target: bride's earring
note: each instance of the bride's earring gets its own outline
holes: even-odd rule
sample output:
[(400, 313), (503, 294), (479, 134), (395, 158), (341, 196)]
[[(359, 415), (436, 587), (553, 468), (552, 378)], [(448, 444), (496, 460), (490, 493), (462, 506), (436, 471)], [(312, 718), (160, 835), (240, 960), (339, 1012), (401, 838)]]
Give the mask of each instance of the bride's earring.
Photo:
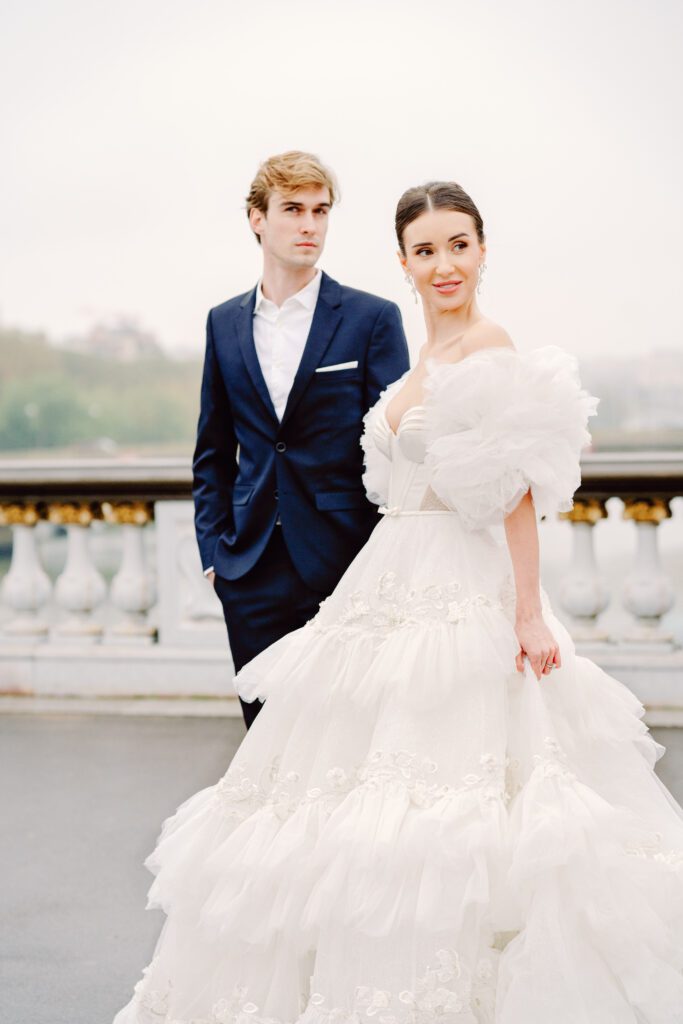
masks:
[(416, 304), (418, 303), (418, 294), (414, 282), (412, 275), (406, 270), (405, 273), (405, 278), (406, 282), (411, 290)]
[(479, 272), (477, 288), (477, 293), (481, 295), (481, 290), (482, 284), (487, 267), (485, 262), (479, 265)]

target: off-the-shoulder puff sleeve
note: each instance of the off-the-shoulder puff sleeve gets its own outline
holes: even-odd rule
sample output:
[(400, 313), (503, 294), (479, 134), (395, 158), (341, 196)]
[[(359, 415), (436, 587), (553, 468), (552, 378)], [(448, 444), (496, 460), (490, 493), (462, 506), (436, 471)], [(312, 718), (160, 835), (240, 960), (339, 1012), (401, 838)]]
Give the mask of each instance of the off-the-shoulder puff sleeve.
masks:
[(388, 504), (389, 484), (391, 469), (391, 432), (384, 413), (385, 406), (410, 371), (406, 371), (403, 375), (382, 391), (377, 401), (363, 417), (363, 430), (360, 440), (364, 455), (364, 469), (362, 480), (368, 500), (378, 505)]
[(522, 354), (507, 348), (483, 349), (452, 365), (432, 364), (427, 380), (427, 462), (432, 490), (471, 530), (502, 522), (530, 488), (538, 516), (572, 509), (574, 493), (580, 482), (580, 451), (591, 441), (586, 422), (595, 413), (598, 400), (581, 388), (576, 359), (553, 345)]

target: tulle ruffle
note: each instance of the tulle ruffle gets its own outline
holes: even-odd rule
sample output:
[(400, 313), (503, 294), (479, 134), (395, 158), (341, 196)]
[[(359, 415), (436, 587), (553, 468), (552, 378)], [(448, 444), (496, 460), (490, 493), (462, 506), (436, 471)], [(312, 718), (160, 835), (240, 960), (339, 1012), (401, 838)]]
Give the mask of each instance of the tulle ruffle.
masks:
[(361, 434), (360, 443), (363, 450), (363, 469), (362, 480), (368, 500), (377, 505), (385, 505), (388, 500), (391, 466), (389, 428), (383, 413), (385, 405), (401, 386), (410, 371), (406, 371), (403, 375), (382, 391), (377, 401), (363, 417), (363, 429)]
[(426, 380), (428, 435), (426, 462), (433, 491), (470, 528), (479, 528), (501, 521), (531, 488), (536, 510), (542, 516), (572, 508), (572, 496), (580, 482), (579, 453), (590, 441), (586, 420), (596, 412), (597, 400), (581, 389), (575, 359), (558, 348), (549, 346), (524, 354), (501, 348), (482, 350), (453, 365), (433, 364)]
[[(468, 572), (460, 538), (469, 538), (473, 565), (481, 565), (484, 537), (465, 533), (454, 518), (407, 527), (414, 546), (406, 556), (406, 521), (382, 521), (358, 567), (355, 563), (315, 621), (257, 657), (237, 678), (240, 692), (263, 691), (267, 702), (222, 781), (190, 798), (166, 824), (148, 866), (155, 874), (149, 901), (169, 914), (155, 959), (117, 1024), (358, 1024), (375, 1020), (389, 1024), (612, 1024), (674, 1024), (683, 1004), (683, 813), (651, 770), (662, 751), (642, 722), (643, 707), (626, 688), (574, 652), (571, 640), (546, 603), (544, 613), (561, 647), (563, 667), (544, 680), (514, 671), (515, 641), (504, 560), (489, 559), (477, 578)], [(417, 572), (429, 537), (446, 554), (430, 576)], [(382, 565), (374, 590), (367, 582)], [(405, 587), (398, 565), (414, 585)]]

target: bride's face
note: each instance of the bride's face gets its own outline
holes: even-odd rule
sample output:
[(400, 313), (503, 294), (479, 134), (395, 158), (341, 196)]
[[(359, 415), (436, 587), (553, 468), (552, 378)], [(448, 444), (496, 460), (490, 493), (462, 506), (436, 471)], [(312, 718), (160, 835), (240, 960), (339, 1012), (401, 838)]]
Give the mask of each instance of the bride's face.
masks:
[(423, 213), (406, 227), (403, 237), (405, 256), (399, 254), (401, 264), (411, 275), (424, 304), (439, 311), (454, 310), (472, 301), (479, 278), (479, 267), (484, 262), (485, 246), (479, 242), (473, 218), (469, 214), (458, 211), (437, 209)]

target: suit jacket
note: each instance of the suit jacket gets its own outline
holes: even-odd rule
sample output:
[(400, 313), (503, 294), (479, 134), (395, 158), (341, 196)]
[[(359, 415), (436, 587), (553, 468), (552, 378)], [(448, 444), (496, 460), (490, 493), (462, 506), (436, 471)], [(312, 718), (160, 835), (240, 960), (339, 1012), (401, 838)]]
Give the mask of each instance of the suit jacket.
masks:
[[(312, 324), (281, 422), (277, 418), (261, 370), (253, 341), (253, 317), (256, 289), (223, 303), (209, 312), (197, 440), (193, 463), (196, 532), (203, 566), (228, 579), (237, 579), (250, 570), (262, 554), (279, 516), (286, 546), (299, 574), (311, 588), (330, 593), (377, 523), (377, 509), (367, 500), (362, 484), (362, 453), (359, 442), (363, 417), (385, 387), (409, 368), (408, 350), (397, 305), (376, 296), (342, 286), (323, 273)], [(355, 367), (316, 373), (317, 368), (356, 361)]]

